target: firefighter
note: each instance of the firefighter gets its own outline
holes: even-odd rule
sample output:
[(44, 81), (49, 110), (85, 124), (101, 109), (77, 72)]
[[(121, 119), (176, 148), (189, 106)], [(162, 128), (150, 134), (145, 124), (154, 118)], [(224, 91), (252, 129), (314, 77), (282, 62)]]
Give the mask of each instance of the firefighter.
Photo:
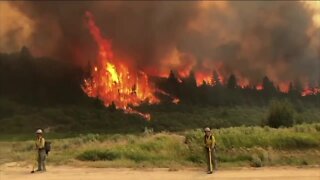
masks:
[(216, 142), (214, 137), (209, 127), (206, 127), (204, 130), (205, 133), (204, 138), (205, 150), (207, 162), (207, 166), (208, 174), (212, 174), (213, 172), (213, 167), (215, 170), (217, 169), (216, 154), (215, 155)]
[[(35, 145), (37, 153), (37, 161), (38, 169), (36, 170), (37, 172), (42, 171), (46, 171), (45, 163), (46, 157), (45, 142), (45, 138), (43, 136), (43, 131), (40, 129), (39, 128), (36, 132), (36, 138)], [(32, 169), (31, 173), (34, 173), (34, 167), (33, 170)]]

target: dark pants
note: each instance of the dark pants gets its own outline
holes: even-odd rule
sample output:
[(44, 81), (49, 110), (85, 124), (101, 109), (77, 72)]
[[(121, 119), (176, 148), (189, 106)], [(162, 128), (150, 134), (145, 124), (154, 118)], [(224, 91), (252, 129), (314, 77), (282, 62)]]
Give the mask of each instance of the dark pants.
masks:
[(38, 165), (38, 170), (44, 171), (46, 170), (45, 163), (46, 157), (46, 153), (44, 149), (40, 150), (38, 150), (38, 159), (37, 157)]
[[(205, 152), (207, 161), (207, 167), (208, 171), (213, 171), (213, 169), (216, 170), (217, 168), (217, 164), (216, 153), (214, 148), (209, 151), (209, 148), (205, 148)], [(209, 152), (211, 155), (211, 163), (210, 161)], [(211, 164), (212, 170), (210, 167), (210, 162)]]

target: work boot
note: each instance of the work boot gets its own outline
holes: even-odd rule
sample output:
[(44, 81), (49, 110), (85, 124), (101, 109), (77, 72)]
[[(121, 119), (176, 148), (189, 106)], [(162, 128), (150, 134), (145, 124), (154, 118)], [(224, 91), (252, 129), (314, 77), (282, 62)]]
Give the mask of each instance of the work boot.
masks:
[(208, 171), (207, 174), (212, 174), (213, 172), (212, 171)]

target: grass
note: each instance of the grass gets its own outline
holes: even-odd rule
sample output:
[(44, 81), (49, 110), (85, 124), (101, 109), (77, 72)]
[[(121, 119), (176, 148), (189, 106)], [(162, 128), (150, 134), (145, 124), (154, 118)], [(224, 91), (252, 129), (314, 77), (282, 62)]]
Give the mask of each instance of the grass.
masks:
[[(0, 139), (7, 139), (13, 136), (12, 140), (26, 139), (30, 138), (29, 133), (40, 127), (53, 134), (51, 138), (59, 138), (71, 137), (81, 133), (85, 134), (92, 133), (106, 134), (122, 133), (137, 134), (142, 133), (145, 127), (151, 128), (156, 132), (166, 131), (173, 132), (179, 132), (209, 126), (213, 128), (224, 128), (242, 126), (260, 126), (266, 121), (268, 112), (268, 107), (264, 106), (225, 106), (221, 107), (180, 104), (178, 105), (173, 104), (143, 105), (138, 107), (138, 111), (151, 113), (152, 121), (147, 121), (137, 115), (124, 114), (122, 111), (116, 111), (101, 106), (71, 105), (44, 106), (40, 107), (36, 106), (32, 106), (0, 98)], [(295, 124), (310, 123), (320, 123), (320, 114), (319, 107), (310, 105), (306, 103), (300, 106), (294, 106), (294, 118)]]
[[(73, 137), (54, 139), (46, 138), (52, 140), (52, 151), (49, 156), (48, 163), (58, 165), (62, 164), (90, 166), (95, 167), (165, 167), (169, 168), (190, 167), (205, 167), (205, 158), (203, 150), (203, 133), (200, 129), (196, 129), (178, 133), (168, 133), (164, 132), (160, 133), (122, 134), (92, 134), (78, 135)], [(313, 124), (303, 124), (288, 128), (275, 129), (267, 127), (238, 127), (214, 129), (214, 133), (217, 140), (217, 150), (219, 165), (221, 168), (240, 166), (254, 167), (286, 165), (302, 166), (309, 165), (320, 165), (320, 123)], [(34, 144), (32, 140), (22, 140), (18, 141), (0, 141), (0, 163), (15, 161), (25, 161), (29, 163), (33, 160), (35, 153), (33, 149)]]

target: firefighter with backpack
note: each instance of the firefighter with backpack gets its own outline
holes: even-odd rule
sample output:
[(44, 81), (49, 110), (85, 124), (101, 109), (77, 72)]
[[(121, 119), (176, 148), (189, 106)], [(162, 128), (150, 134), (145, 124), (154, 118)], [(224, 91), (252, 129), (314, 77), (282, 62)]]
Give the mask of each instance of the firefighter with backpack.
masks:
[(49, 151), (50, 151), (50, 144), (48, 141), (47, 143), (44, 137), (43, 138), (43, 133), (42, 129), (38, 129), (36, 132), (35, 149), (36, 147), (36, 156), (38, 168), (35, 172), (35, 164), (37, 163), (34, 164), (33, 169), (31, 172), (31, 173), (38, 172), (42, 171), (42, 172), (46, 171), (46, 164), (45, 166), (46, 156), (47, 156)]
[(204, 138), (205, 150), (207, 162), (208, 172), (208, 174), (212, 174), (213, 173), (213, 169), (216, 170), (217, 168), (216, 151), (216, 142), (214, 137), (212, 133), (211, 132), (210, 128), (206, 127), (204, 130), (205, 133)]

